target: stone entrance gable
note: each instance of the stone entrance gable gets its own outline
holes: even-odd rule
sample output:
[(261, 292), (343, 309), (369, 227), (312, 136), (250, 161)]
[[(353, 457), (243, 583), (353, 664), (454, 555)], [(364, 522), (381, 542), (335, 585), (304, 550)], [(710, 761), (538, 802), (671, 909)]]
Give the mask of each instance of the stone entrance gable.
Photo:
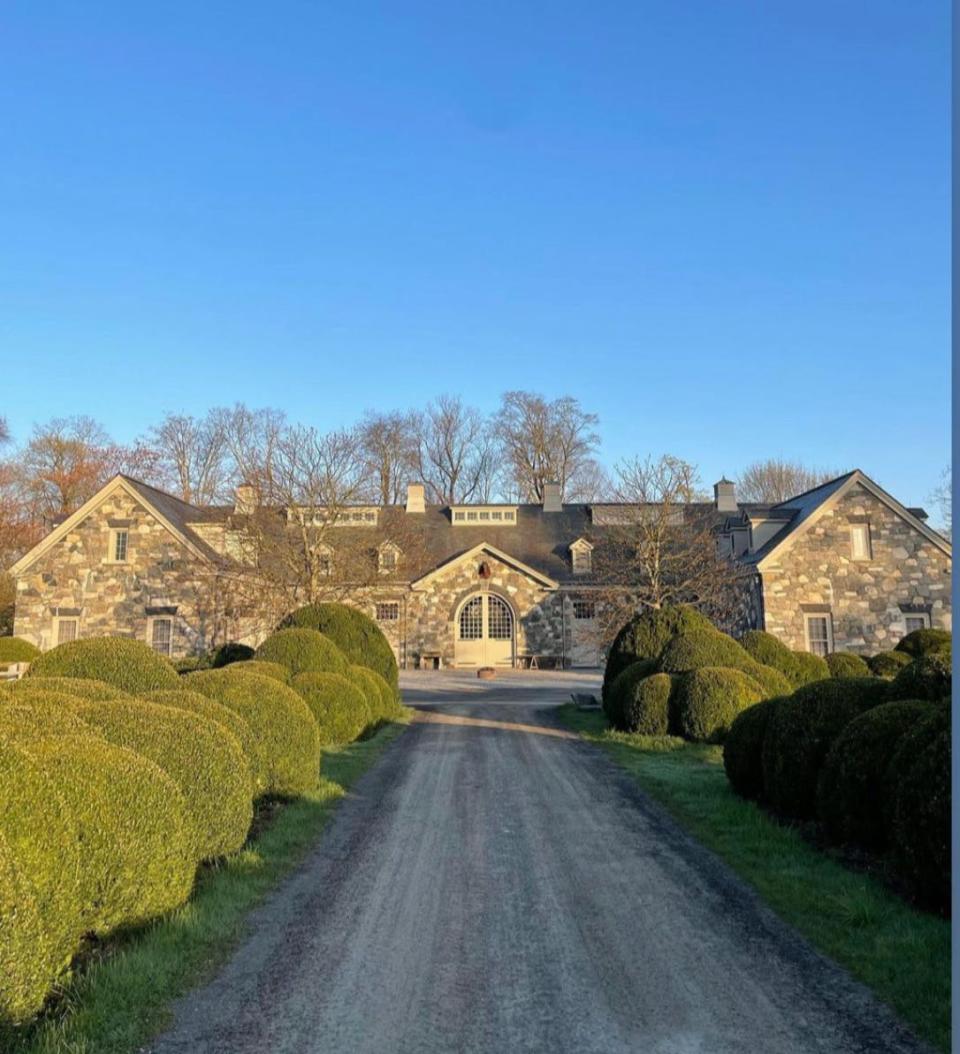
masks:
[(562, 655), (562, 601), (554, 582), (492, 547), (480, 545), (411, 585), (408, 653), (412, 664), (418, 662), (421, 655), (440, 655), (445, 666), (455, 663), (457, 618), (461, 605), (474, 594), (485, 592), (498, 595), (508, 603), (514, 613), (516, 654)]

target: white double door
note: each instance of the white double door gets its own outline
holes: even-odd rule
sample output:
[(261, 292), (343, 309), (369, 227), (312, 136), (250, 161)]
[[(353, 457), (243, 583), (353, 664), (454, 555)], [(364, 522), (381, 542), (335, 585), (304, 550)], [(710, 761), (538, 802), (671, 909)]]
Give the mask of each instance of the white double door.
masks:
[(473, 667), (486, 666), (514, 666), (514, 619), (512, 609), (502, 598), (493, 594), (480, 593), (466, 600), (460, 610), (455, 627), (456, 639), (455, 657), (457, 666)]

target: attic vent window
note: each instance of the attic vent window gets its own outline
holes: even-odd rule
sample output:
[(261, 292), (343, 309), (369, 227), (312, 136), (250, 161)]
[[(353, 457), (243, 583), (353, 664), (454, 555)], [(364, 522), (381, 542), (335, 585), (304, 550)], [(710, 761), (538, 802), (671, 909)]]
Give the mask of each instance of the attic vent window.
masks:
[(492, 573), (488, 563), (483, 561), (479, 566), (478, 571), (478, 577), (486, 581), (490, 578)]

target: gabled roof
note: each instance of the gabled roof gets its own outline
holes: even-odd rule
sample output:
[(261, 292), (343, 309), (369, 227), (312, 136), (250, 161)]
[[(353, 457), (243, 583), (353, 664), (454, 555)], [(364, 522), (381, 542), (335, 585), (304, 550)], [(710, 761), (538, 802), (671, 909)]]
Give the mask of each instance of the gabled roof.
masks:
[(926, 538), (948, 555), (952, 555), (952, 548), (949, 542), (919, 519), (912, 511), (903, 506), (859, 469), (854, 470), (771, 507), (769, 519), (781, 519), (789, 512), (789, 519), (785, 526), (757, 550), (742, 557), (740, 563), (761, 567), (775, 554), (779, 555), (809, 528), (827, 510), (858, 484), (907, 522)]
[(129, 476), (117, 474), (76, 511), (67, 517), (10, 568), (10, 574), (19, 575), (81, 523), (110, 495), (121, 489), (143, 504), (160, 523), (196, 556), (204, 561), (221, 563), (225, 560), (190, 527), (190, 523), (204, 522), (204, 511)]
[(461, 563), (470, 561), (485, 553), (533, 579), (547, 588), (556, 589), (559, 583), (507, 553), (486, 542), (481, 542), (473, 547), (454, 556), (412, 582), (410, 587), (415, 588), (429, 584), (433, 579)]

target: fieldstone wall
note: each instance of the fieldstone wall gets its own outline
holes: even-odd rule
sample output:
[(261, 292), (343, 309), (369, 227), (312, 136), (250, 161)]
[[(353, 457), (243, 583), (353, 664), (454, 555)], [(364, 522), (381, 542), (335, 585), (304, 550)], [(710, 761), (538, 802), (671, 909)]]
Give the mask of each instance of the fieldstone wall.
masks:
[[(804, 612), (816, 613), (816, 608), (828, 609), (832, 617), (835, 650), (869, 654), (892, 648), (904, 634), (904, 616), (909, 611), (926, 611), (934, 628), (951, 629), (951, 557), (858, 484), (786, 548), (776, 564), (762, 570), (765, 628), (791, 648), (807, 650)], [(869, 522), (872, 553), (868, 560), (853, 560), (851, 553), (850, 524)]]
[[(79, 612), (79, 637), (114, 635), (146, 640), (148, 609), (174, 607), (173, 657), (207, 650), (231, 638), (224, 597), (224, 582), (166, 529), (143, 506), (124, 491), (116, 491), (53, 548), (39, 558), (18, 580), (14, 633), (45, 649), (55, 646), (54, 619), (58, 612)], [(125, 563), (111, 563), (109, 557), (111, 522), (122, 524), (128, 532), (128, 557)]]

